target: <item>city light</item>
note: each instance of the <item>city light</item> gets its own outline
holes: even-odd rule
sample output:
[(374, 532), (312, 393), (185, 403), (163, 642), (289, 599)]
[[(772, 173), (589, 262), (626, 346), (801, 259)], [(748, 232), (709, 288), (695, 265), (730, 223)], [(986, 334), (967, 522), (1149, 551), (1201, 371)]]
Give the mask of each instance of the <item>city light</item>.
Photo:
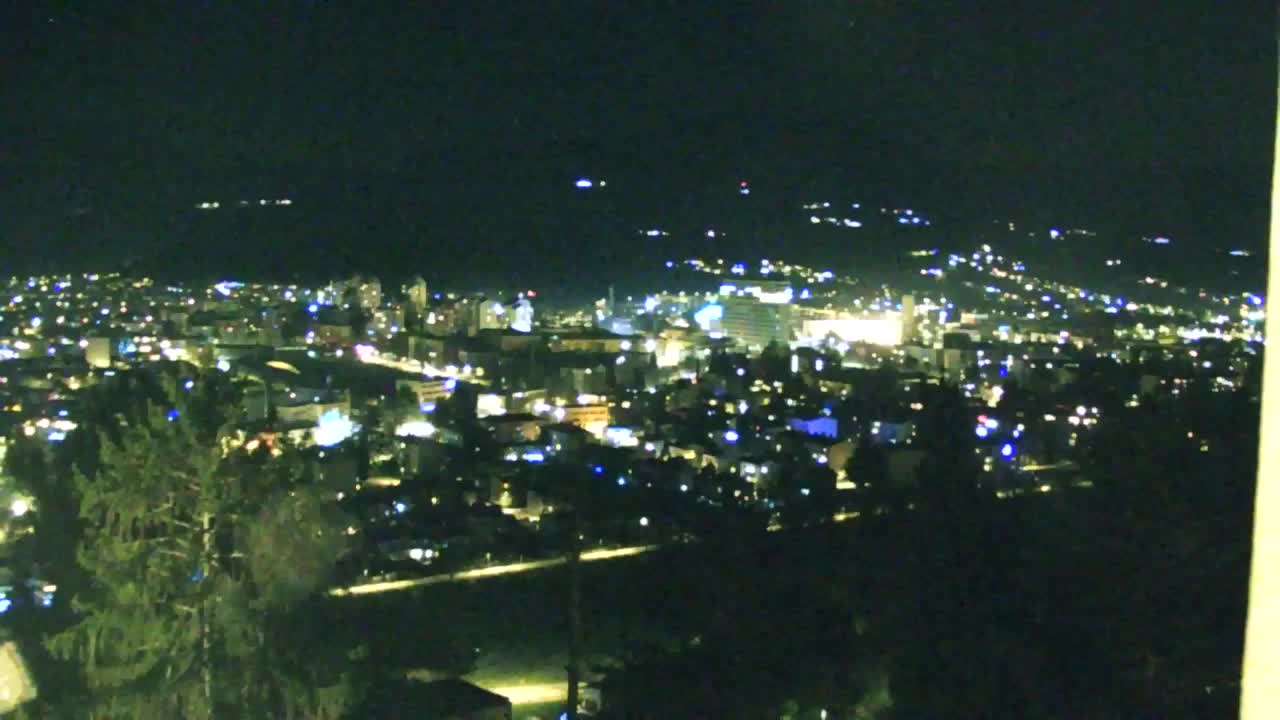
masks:
[(358, 426), (339, 410), (330, 408), (321, 414), (316, 425), (312, 430), (312, 437), (314, 442), (321, 447), (329, 447), (337, 445), (348, 439), (357, 432)]
[(406, 437), (429, 438), (435, 435), (437, 430), (436, 426), (430, 422), (424, 421), (408, 421), (398, 425), (395, 429), (395, 435), (401, 437)]

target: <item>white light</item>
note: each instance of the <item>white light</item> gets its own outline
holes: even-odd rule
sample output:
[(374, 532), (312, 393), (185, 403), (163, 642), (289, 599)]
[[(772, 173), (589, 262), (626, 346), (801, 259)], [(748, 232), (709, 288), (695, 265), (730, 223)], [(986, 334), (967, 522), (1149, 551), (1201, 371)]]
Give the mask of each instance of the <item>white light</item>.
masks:
[(419, 548), (413, 548), (409, 550), (408, 554), (411, 559), (416, 561), (420, 561), (423, 559), (425, 554), (423, 549)]
[(224, 372), (228, 372), (231, 368), (229, 361), (223, 359), (216, 362), (216, 368), (220, 371)]
[(649, 521), (647, 517), (641, 517), (639, 520), (639, 524), (643, 527), (647, 527), (649, 525)]
[(317, 424), (312, 430), (313, 439), (318, 446), (327, 447), (339, 444), (354, 434), (358, 428), (351, 420), (336, 409), (331, 409), (324, 412), (319, 418)]
[(20, 498), (14, 500), (11, 505), (11, 511), (14, 517), (20, 517), (26, 514), (30, 510), (30, 506), (27, 500)]
[(396, 436), (403, 437), (409, 437), (428, 438), (433, 436), (436, 432), (436, 428), (432, 423), (425, 421), (408, 421), (397, 426), (395, 430)]

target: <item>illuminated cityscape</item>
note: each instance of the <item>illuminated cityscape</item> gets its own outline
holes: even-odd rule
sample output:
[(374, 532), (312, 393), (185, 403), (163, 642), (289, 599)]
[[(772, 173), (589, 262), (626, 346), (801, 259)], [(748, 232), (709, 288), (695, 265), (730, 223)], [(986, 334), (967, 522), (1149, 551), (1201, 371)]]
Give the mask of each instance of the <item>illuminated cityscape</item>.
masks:
[(168, 8), (34, 2), (0, 9), (7, 75), (0, 116), (0, 515), (0, 717), (513, 720), (864, 720), (1232, 717), (1239, 713), (1244, 635), (1257, 481), (1268, 303), (1266, 186), (1274, 125), (1275, 7), (1179, 0), (1160, 10), (1066, 4), (851, 3), (718, 5), (187, 3)]

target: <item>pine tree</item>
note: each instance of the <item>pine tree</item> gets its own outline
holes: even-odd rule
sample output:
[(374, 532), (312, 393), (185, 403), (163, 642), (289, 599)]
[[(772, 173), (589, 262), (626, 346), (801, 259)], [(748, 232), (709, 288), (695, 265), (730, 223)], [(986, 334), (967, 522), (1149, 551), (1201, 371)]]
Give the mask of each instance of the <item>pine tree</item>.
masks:
[[(305, 472), (293, 453), (263, 450), (251, 455), (236, 445), (230, 426), (218, 422), (226, 414), (208, 400), (218, 394), (198, 383), (168, 382), (156, 398), (144, 397), (117, 415), (118, 429), (102, 432), (99, 461), (92, 475), (77, 470), (75, 484), (84, 535), (76, 558), (90, 582), (73, 600), (78, 622), (49, 641), (52, 652), (79, 665), (91, 696), (80, 705), (94, 717), (288, 717), (333, 718), (340, 716), (354, 690), (345, 647), (320, 647), (321, 633), (298, 633), (324, 604), (314, 599), (343, 548), (347, 523), (305, 485)], [(287, 574), (262, 551), (265, 546), (284, 558), (313, 560), (292, 563)]]

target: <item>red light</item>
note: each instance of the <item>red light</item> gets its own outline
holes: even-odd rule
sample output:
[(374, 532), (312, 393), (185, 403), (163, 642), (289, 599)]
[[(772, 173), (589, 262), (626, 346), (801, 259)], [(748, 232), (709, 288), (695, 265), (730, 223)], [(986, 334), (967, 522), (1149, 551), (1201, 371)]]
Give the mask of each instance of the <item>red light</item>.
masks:
[(532, 290), (528, 290), (526, 294), (530, 297), (536, 297), (536, 292)]
[(985, 424), (988, 418), (988, 416), (984, 414), (977, 416), (977, 421), (980, 423)]
[(745, 181), (741, 181), (740, 183), (740, 187), (747, 187), (748, 185), (749, 184)]

